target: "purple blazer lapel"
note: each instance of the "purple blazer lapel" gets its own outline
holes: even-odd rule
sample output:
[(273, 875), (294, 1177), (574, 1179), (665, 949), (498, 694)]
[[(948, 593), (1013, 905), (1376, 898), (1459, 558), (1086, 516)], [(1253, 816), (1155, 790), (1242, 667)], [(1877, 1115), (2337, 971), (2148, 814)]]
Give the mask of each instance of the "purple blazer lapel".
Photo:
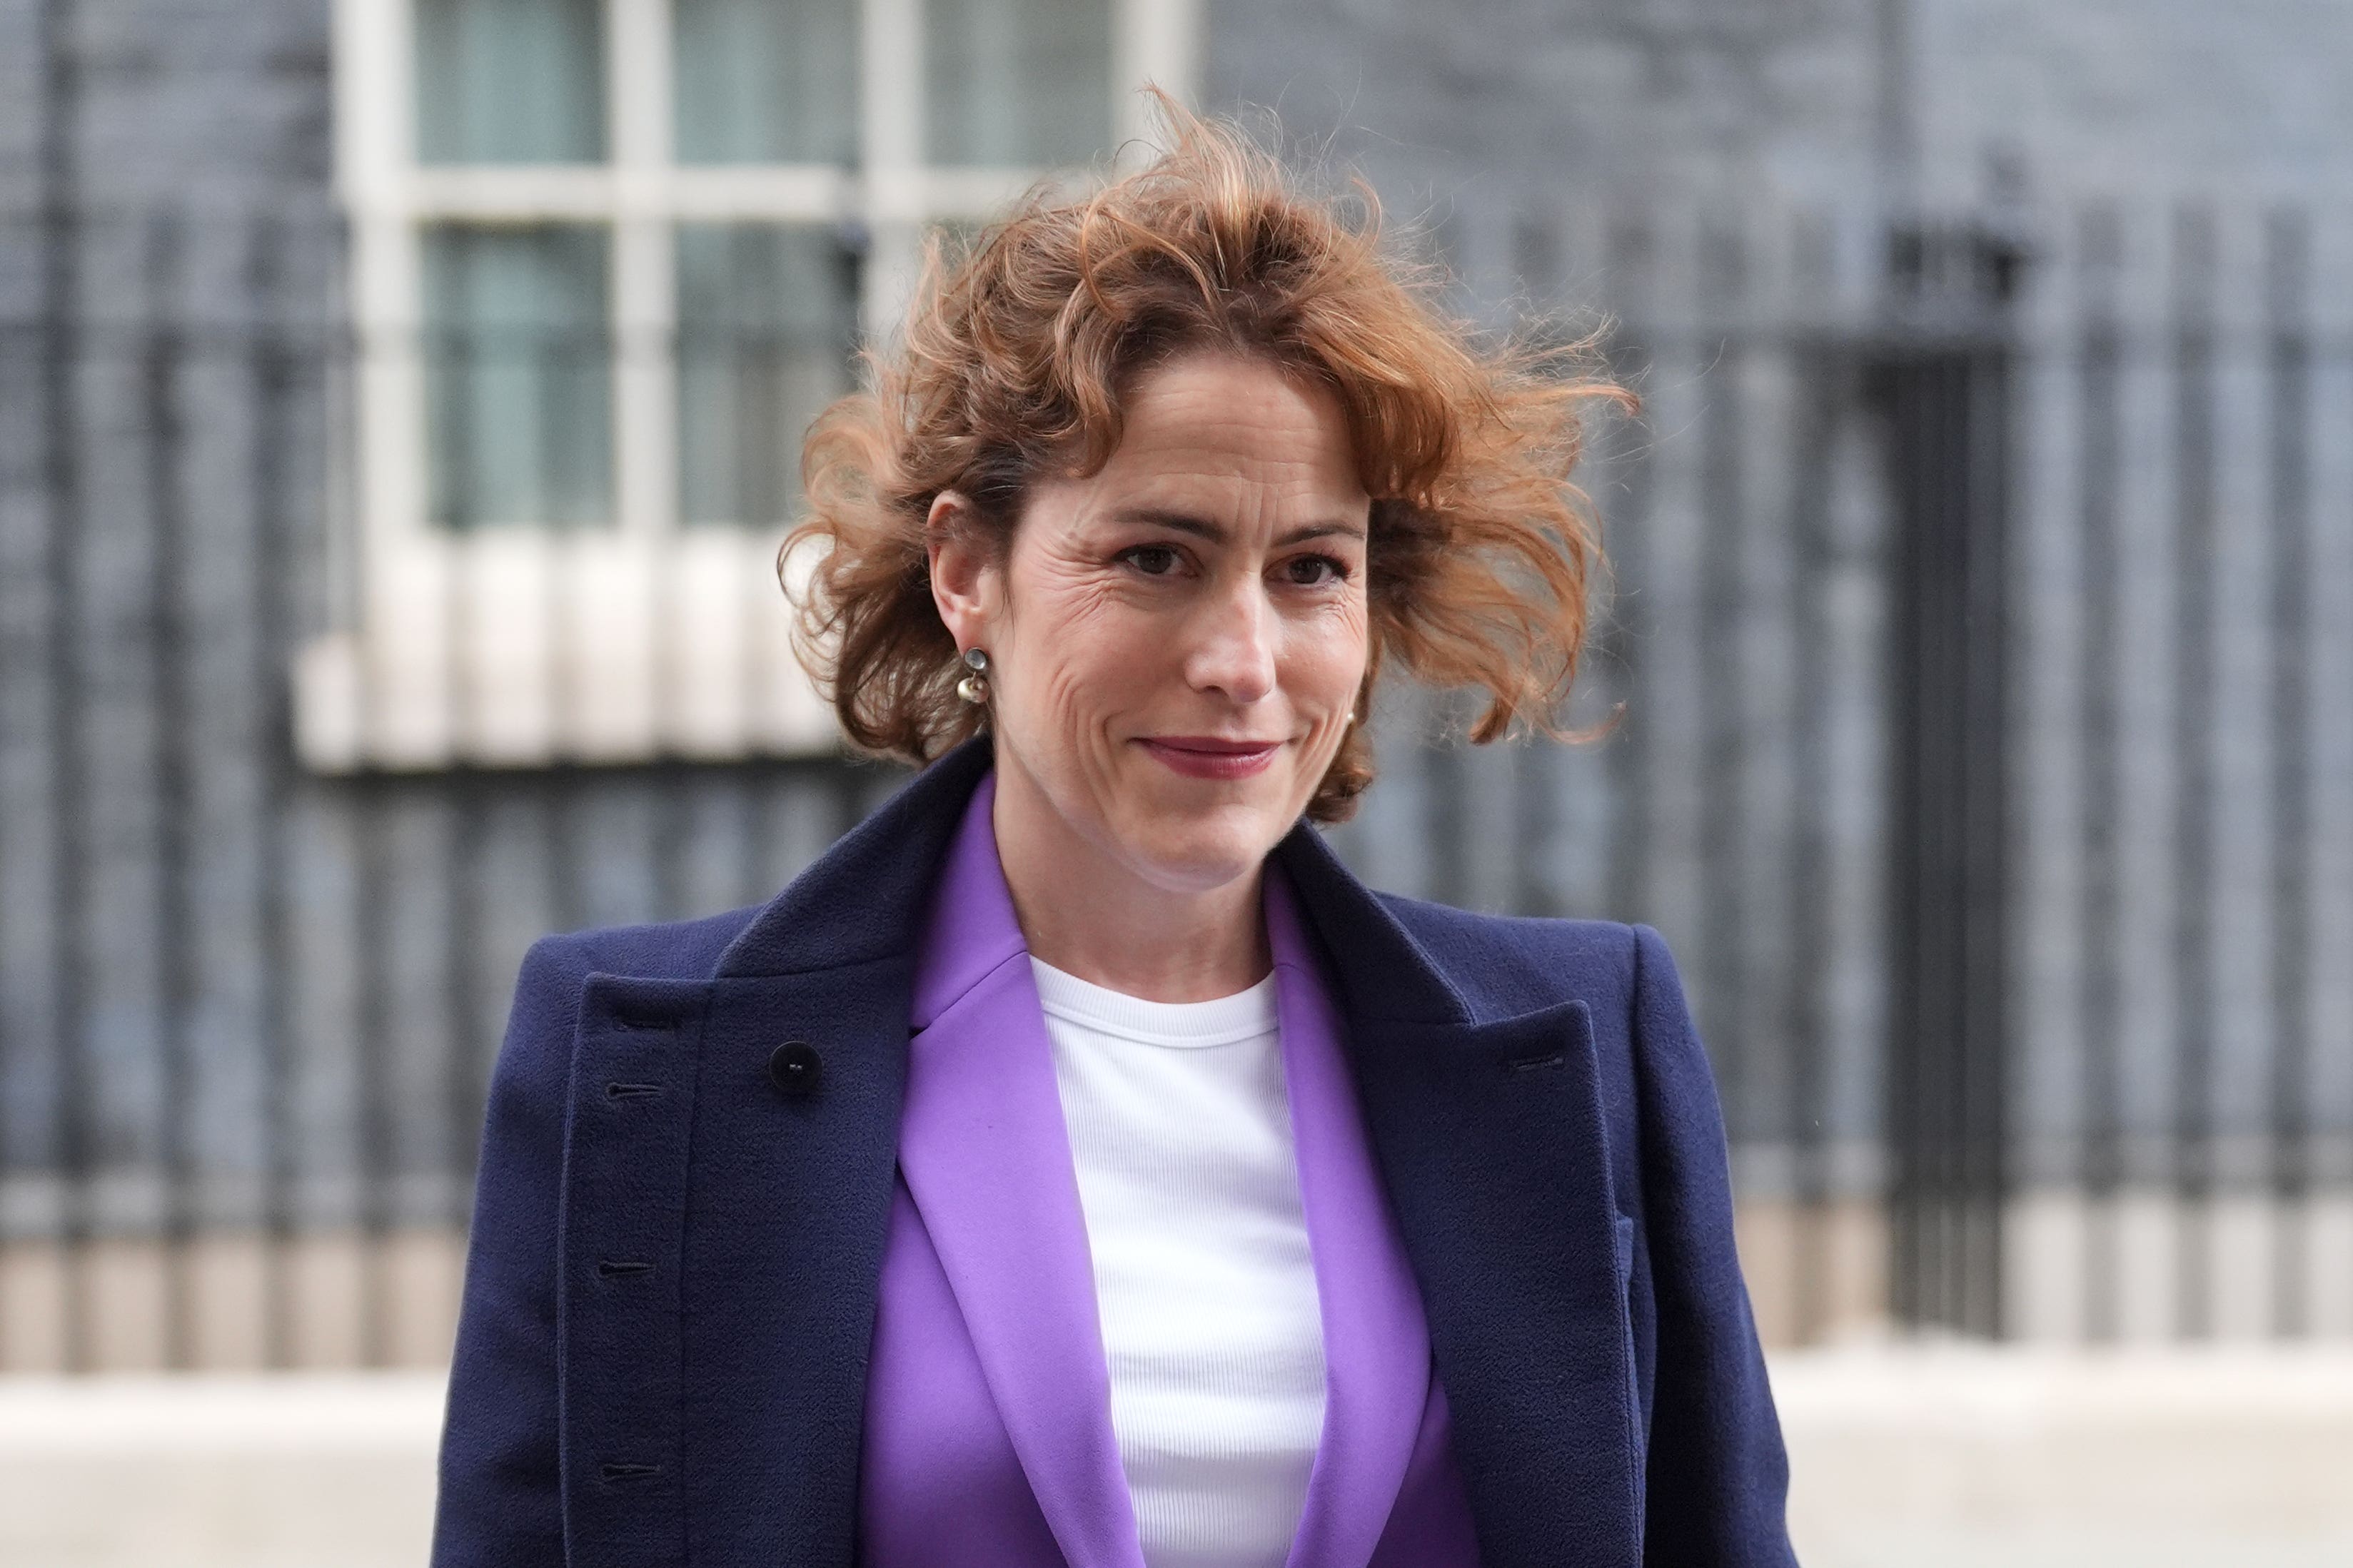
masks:
[(1277, 981), (1285, 1081), (1324, 1337), (1327, 1389), (1324, 1424), (1288, 1568), (1362, 1568), (1373, 1555), (1415, 1452), (1430, 1392), (1429, 1340), (1419, 1290), (1385, 1199), (1364, 1131), (1344, 1046), (1344, 1029), (1282, 874), (1270, 863), (1264, 904)]
[[(1042, 1013), (990, 828), (993, 775), (981, 781), (945, 860), (915, 974), (899, 1164), (969, 1333), (987, 1388), (1048, 1525), (1071, 1568), (1144, 1568), (1133, 1510), (1110, 1418), (1110, 1393), (1085, 1230)], [(1431, 1398), (1428, 1334), (1419, 1297), (1362, 1127), (1341, 1021), (1287, 883), (1270, 865), (1265, 907), (1277, 983), (1285, 1081), (1325, 1343), (1326, 1420), (1287, 1568), (1364, 1568), (1378, 1546), (1414, 1457)]]
[(993, 841), (993, 774), (978, 785), (947, 858), (920, 952), (911, 1010), (912, 1039), (899, 1152), (900, 1167), (954, 1293), (990, 1393), (1044, 1517), (1071, 1568), (1145, 1568), (1110, 1414), (1110, 1391), (1084, 1226), (1040, 1004)]

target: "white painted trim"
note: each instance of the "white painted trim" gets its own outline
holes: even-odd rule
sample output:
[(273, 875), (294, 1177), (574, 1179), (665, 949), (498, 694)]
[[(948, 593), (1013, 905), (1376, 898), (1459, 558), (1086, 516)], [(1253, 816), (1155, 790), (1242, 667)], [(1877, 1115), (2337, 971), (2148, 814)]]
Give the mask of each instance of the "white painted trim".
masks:
[(1199, 57), (1200, 0), (1118, 0), (1114, 16), (1113, 123), (1118, 142), (1119, 167), (1142, 161), (1145, 149), (1128, 144), (1151, 133), (1148, 102), (1139, 89), (1145, 82), (1155, 83), (1188, 106), (1198, 103)]
[(857, 197), (868, 237), (860, 312), (860, 329), (870, 341), (880, 341), (897, 329), (912, 295), (919, 271), (922, 226), (928, 214), (910, 193), (920, 185), (925, 132), (925, 50), (920, 0), (864, 0), (861, 15), (860, 58), (861, 177)]
[(386, 182), (375, 206), (418, 219), (607, 221), (623, 217), (805, 220), (831, 218), (855, 207), (854, 185), (843, 170), (833, 165), (700, 166), (620, 168), (550, 165), (488, 168), (416, 168), (401, 171)]
[[(671, 347), (676, 323), (673, 237), (670, 216), (649, 202), (617, 203), (613, 221), (612, 325), (615, 348), (612, 444), (617, 521), (627, 534), (664, 535), (677, 523), (676, 378)], [(619, 193), (652, 195), (662, 188), (672, 160), (671, 13), (670, 0), (608, 0), (608, 76), (615, 132), (612, 152)]]
[(335, 0), (330, 41), (333, 53), (333, 119), (338, 195), (350, 210), (370, 210), (389, 201), (389, 188), (405, 159), (403, 149), (413, 145), (413, 100), (407, 0)]

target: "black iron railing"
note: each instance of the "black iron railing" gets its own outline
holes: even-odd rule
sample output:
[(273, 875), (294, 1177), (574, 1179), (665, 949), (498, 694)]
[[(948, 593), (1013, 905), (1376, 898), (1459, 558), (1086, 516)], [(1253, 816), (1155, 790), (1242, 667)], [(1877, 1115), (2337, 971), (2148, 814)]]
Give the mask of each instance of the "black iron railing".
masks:
[[(1893, 1321), (1976, 1333), (2094, 1337), (2353, 1331), (2353, 331), (2327, 321), (2308, 218), (2044, 214), (2034, 261), (1965, 226), (1886, 244), (1863, 217), (1643, 210), (1558, 219), (1558, 251), (1608, 289), (1612, 363), (1649, 401), (1642, 425), (1598, 430), (1588, 476), (1616, 563), (1577, 716), (1616, 724), (1589, 746), (1460, 747), (1451, 698), (1398, 687), (1378, 715), (1384, 777), (1336, 842), (1375, 883), (1481, 907), (1655, 922), (1677, 951), (1719, 1073), (1759, 1318), (1783, 1343)], [(0, 473), (0, 1367), (428, 1363), (445, 1351), (485, 1081), (520, 954), (543, 931), (683, 916), (766, 898), (901, 776), (791, 745), (752, 697), (698, 729), (668, 711), (699, 682), (771, 679), (746, 631), (713, 641), (688, 556), (741, 534), (753, 617), (783, 613), (759, 575), (779, 524), (791, 499), (776, 455), (822, 380), (798, 330), (636, 342), (575, 321), (394, 332), (350, 319), (341, 226), (318, 211), (228, 218), (168, 210), (2, 223)], [(524, 386), (552, 353), (574, 378), (660, 371), (680, 396), (628, 406), (701, 426), (670, 445), (735, 472), (681, 474), (667, 545), (638, 557), (666, 595), (641, 617), (649, 718), (637, 729), (566, 725), (623, 694), (597, 551), (630, 521), (491, 516), (447, 433), (494, 431), (446, 399)], [(616, 489), (582, 478), (612, 447), (542, 431), (564, 484), (502, 468), (503, 508)], [(391, 477), (420, 508), (408, 557), (385, 553), (382, 453), (441, 468)], [(424, 445), (377, 440), (386, 384), (443, 405), (408, 410)], [(415, 637), (465, 640), (404, 674)]]

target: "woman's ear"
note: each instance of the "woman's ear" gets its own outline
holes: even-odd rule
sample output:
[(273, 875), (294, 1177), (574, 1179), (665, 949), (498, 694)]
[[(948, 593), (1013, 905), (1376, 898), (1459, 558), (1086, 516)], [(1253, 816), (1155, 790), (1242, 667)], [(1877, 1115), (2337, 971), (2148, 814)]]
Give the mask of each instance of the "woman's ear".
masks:
[(926, 519), (925, 539), (930, 584), (936, 609), (960, 648), (988, 647), (1002, 597), (1002, 578), (990, 542), (981, 532), (969, 500), (955, 490), (944, 490), (934, 499)]

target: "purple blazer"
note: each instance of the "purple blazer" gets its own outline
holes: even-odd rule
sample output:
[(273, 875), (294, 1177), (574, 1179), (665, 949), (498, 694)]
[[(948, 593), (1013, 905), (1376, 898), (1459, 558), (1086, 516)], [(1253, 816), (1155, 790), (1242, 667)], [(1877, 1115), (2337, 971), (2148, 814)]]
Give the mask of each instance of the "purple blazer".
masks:
[[(950, 1048), (965, 1013), (1027, 985), (1018, 963), (969, 976), (923, 961), (934, 909), (965, 919), (967, 900), (935, 897), (990, 758), (984, 740), (944, 756), (765, 905), (702, 921), (548, 938), (527, 957), (491, 1086), (446, 1425), (432, 1563), (443, 1568), (839, 1568), (986, 1526), (1041, 1564), (1133, 1562), (1133, 1531), (1108, 1430), (1073, 1194), (1015, 1214), (1007, 1189), (1050, 1193), (1071, 1178), (1039, 1040), (1002, 1075)], [(1448, 1512), (1458, 1483), (1483, 1568), (1788, 1568), (1783, 1450), (1736, 1255), (1721, 1113), (1668, 953), (1653, 931), (1599, 922), (1489, 918), (1366, 890), (1303, 824), (1274, 850), (1282, 1001), (1313, 1255), (1325, 1307), (1332, 1404), (1294, 1561), (1340, 1564), (1412, 1555), (1375, 1532)], [(1027, 1293), (963, 1223), (929, 1231), (931, 1302), (900, 1286), (927, 1263), (907, 1229), (930, 1202), (1027, 1235), (1056, 1257)], [(1030, 1170), (974, 1168), (971, 1121), (986, 1103), (1039, 1135), (991, 1142)], [(869, 1422), (905, 1398), (927, 1400), (955, 1463), (893, 1447), (925, 1424)], [(1343, 1061), (1388, 1219), (1359, 1185), (1334, 1058)], [(895, 1391), (915, 1356), (964, 1387)], [(1417, 1389), (1414, 1299), (1435, 1372)], [(945, 1289), (972, 1353), (954, 1352)], [(969, 1477), (968, 1500), (929, 1488)]]
[[(1041, 1008), (992, 832), (993, 774), (979, 783), (946, 857), (917, 958), (896, 1184), (883, 1255), (865, 1410), (860, 1488), (861, 1559), (875, 1568), (1018, 1568), (1063, 1561), (1077, 1568), (1145, 1568), (1110, 1415), (1110, 1392), (1086, 1235)], [(1336, 1015), (1288, 890), (1277, 871), (1267, 878), (1266, 918), (1275, 965), (1284, 1077), (1325, 1342), (1326, 1416), (1288, 1568), (1475, 1568), (1478, 1553), (1418, 1292), (1361, 1129)]]

